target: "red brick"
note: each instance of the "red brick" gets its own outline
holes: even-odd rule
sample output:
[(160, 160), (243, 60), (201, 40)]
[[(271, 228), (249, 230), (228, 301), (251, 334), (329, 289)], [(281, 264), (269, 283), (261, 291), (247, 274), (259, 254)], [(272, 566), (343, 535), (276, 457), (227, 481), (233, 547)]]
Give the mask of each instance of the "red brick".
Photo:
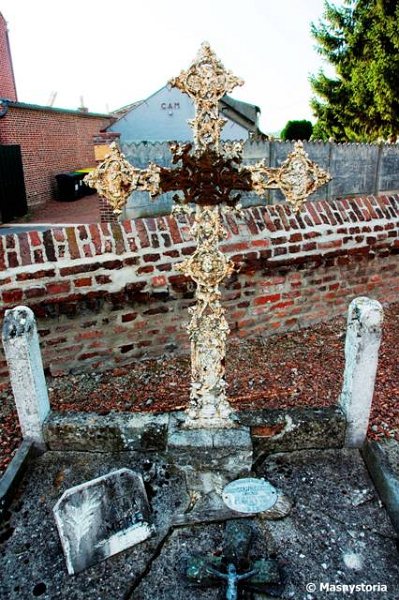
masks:
[(164, 287), (167, 285), (167, 281), (165, 276), (156, 276), (151, 279), (152, 286), (156, 288), (157, 287)]
[(309, 251), (315, 250), (317, 247), (317, 243), (315, 242), (307, 242), (302, 245), (302, 250), (306, 252)]
[(270, 295), (257, 297), (254, 301), (254, 305), (258, 306), (259, 305), (263, 305), (267, 303), (270, 303), (275, 302), (281, 299), (281, 294), (272, 294)]
[(289, 236), (289, 242), (295, 242), (302, 241), (303, 237), (301, 233), (295, 233)]
[(81, 278), (74, 281), (75, 288), (76, 287), (82, 287), (91, 286), (92, 284), (92, 278), (90, 277), (84, 277), (86, 278)]
[(65, 233), (64, 229), (60, 228), (53, 228), (52, 231), (55, 241), (60, 242), (64, 242), (66, 238), (65, 237)]
[(93, 252), (91, 247), (90, 244), (84, 244), (83, 247), (83, 252), (85, 257), (89, 257), (93, 256)]
[(178, 224), (175, 219), (169, 216), (167, 217), (167, 221), (169, 228), (170, 234), (174, 244), (179, 244), (183, 242), (180, 232)]
[(35, 287), (27, 289), (24, 292), (24, 296), (28, 299), (40, 297), (45, 296), (47, 292), (46, 293), (46, 288), (43, 286), (39, 287)]
[(137, 274), (139, 275), (144, 274), (148, 274), (154, 271), (154, 266), (152, 265), (148, 265), (141, 267), (137, 270)]
[(169, 263), (164, 263), (166, 264), (157, 265), (157, 270), (160, 271), (164, 272), (165, 271), (171, 271), (172, 269), (172, 265)]
[(16, 277), (17, 281), (26, 281), (39, 279), (43, 279), (47, 277), (50, 278), (55, 277), (55, 270), (53, 269), (49, 269), (47, 270), (41, 270), (33, 272), (28, 272), (18, 273)]
[(254, 247), (268, 247), (272, 244), (271, 243), (270, 239), (262, 239), (260, 240), (253, 240), (250, 244)]
[(38, 232), (36, 231), (30, 231), (29, 234), (30, 239), (32, 246), (40, 246), (42, 242)]
[(75, 228), (71, 227), (67, 227), (66, 229), (66, 233), (70, 255), (72, 259), (79, 258), (80, 256), (80, 250), (77, 241), (76, 236), (76, 232)]
[(164, 255), (172, 258), (176, 258), (180, 256), (180, 254), (178, 250), (171, 250), (163, 253)]
[(135, 222), (136, 227), (139, 237), (140, 243), (142, 248), (146, 248), (150, 246), (149, 238), (148, 237), (146, 228), (142, 219), (137, 219)]
[(81, 273), (85, 273), (89, 271), (94, 271), (99, 269), (104, 265), (100, 263), (94, 263), (90, 264), (77, 265), (70, 267), (64, 267), (60, 269), (60, 273), (61, 277), (73, 275)]
[(156, 262), (160, 260), (160, 254), (146, 254), (148, 255), (144, 255), (143, 260), (148, 263), (148, 262), (152, 263)]
[(196, 248), (195, 246), (188, 246), (190, 247), (186, 247), (182, 248), (181, 253), (183, 256), (187, 256), (191, 255), (195, 252)]
[(241, 252), (249, 249), (249, 242), (237, 242), (239, 243), (235, 243), (231, 244), (232, 243), (222, 245), (220, 248), (222, 252), (230, 253)]
[(122, 319), (121, 317), (122, 323), (129, 322), (130, 322), (136, 319), (138, 314), (139, 313), (135, 312), (133, 313), (129, 313), (122, 315)]
[(9, 252), (7, 255), (8, 264), (10, 268), (14, 268), (19, 266), (19, 261), (18, 256), (16, 252)]
[(261, 215), (265, 223), (268, 230), (272, 232), (277, 231), (277, 229), (270, 216), (269, 211), (270, 207), (266, 207), (268, 208), (260, 209), (260, 211)]
[(273, 307), (274, 310), (282, 309), (293, 305), (295, 303), (291, 300), (288, 300), (280, 302)]
[(60, 282), (55, 282), (46, 284), (46, 287), (47, 293), (51, 294), (55, 294), (66, 293), (70, 291), (71, 287), (71, 283), (68, 281), (64, 281)]
[(321, 225), (322, 223), (319, 213), (318, 213), (313, 202), (310, 201), (306, 203), (306, 208), (308, 211), (315, 225)]
[(97, 283), (101, 285), (107, 284), (112, 282), (112, 278), (108, 275), (101, 274), (96, 276), (95, 277), (96, 284)]
[(83, 340), (87, 340), (91, 339), (98, 338), (104, 335), (104, 332), (100, 330), (88, 330), (81, 332), (74, 336), (74, 339), (78, 341)]
[(132, 233), (132, 223), (130, 220), (126, 220), (121, 224), (125, 232), (125, 233), (130, 234)]
[(275, 237), (271, 240), (273, 245), (282, 245), (287, 243), (288, 242), (288, 238), (285, 236), (278, 236), (280, 237)]
[(314, 231), (311, 231), (304, 233), (304, 238), (307, 239), (311, 239), (322, 236), (321, 235), (320, 232)]
[(4, 303), (17, 303), (21, 301), (23, 296), (23, 294), (22, 290), (18, 289), (10, 289), (12, 290), (7, 290), (2, 292), (2, 298)]
[(331, 249), (338, 248), (342, 247), (342, 239), (335, 239), (337, 240), (333, 240), (324, 242), (318, 242), (318, 248), (321, 250)]

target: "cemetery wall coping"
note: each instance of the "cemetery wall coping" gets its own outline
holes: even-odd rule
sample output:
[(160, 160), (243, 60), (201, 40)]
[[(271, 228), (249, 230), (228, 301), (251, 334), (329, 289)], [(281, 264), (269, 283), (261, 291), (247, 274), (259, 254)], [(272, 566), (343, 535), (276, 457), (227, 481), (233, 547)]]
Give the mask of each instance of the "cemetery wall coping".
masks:
[[(85, 272), (85, 264), (94, 263), (88, 271), (93, 272), (101, 268), (116, 269), (126, 266), (138, 266), (135, 279), (153, 272), (152, 265), (161, 262), (176, 262), (192, 252), (194, 243), (190, 235), (191, 218), (182, 215), (176, 218), (169, 216), (137, 219), (120, 223), (106, 223), (53, 228), (45, 231), (33, 231), (0, 236), (0, 272), (16, 273), (18, 282), (55, 276), (51, 267), (60, 268), (59, 274), (61, 278)], [(290, 255), (296, 259), (303, 260), (316, 256), (340, 252), (345, 255), (355, 249), (386, 246), (399, 247), (397, 229), (399, 222), (399, 195), (395, 194), (388, 196), (372, 196), (330, 201), (307, 202), (298, 215), (286, 204), (247, 208), (243, 219), (227, 215), (225, 221), (228, 237), (221, 249), (229, 253), (245, 254), (250, 250), (260, 255), (267, 248), (266, 257), (274, 263), (287, 261), (281, 256)], [(121, 260), (125, 255), (137, 257), (137, 261), (125, 262)], [(58, 291), (48, 289), (47, 294), (62, 293), (64, 285)], [(69, 271), (63, 267), (70, 262), (74, 265)], [(4, 285), (10, 283), (7, 279), (0, 282)], [(83, 281), (76, 287), (86, 287)], [(112, 264), (106, 261), (117, 257)], [(182, 250), (176, 255), (175, 247)], [(97, 265), (92, 259), (98, 259)]]

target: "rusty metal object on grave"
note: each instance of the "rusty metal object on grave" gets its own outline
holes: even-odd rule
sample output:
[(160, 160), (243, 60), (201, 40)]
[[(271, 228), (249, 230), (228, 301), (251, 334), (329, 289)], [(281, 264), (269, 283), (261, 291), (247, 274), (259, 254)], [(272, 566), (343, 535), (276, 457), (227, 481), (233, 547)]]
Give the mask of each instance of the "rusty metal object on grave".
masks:
[(250, 561), (253, 539), (253, 523), (241, 521), (229, 521), (226, 525), (223, 544), (223, 551), (221, 556), (210, 554), (206, 556), (189, 556), (186, 567), (186, 576), (188, 580), (204, 588), (220, 584), (225, 585), (225, 600), (237, 600), (240, 587), (250, 592), (268, 593), (276, 597), (281, 596), (284, 590), (284, 574), (278, 562), (270, 558), (260, 558)]
[(219, 100), (243, 81), (224, 68), (208, 44), (204, 43), (192, 65), (169, 83), (191, 97), (195, 106), (195, 118), (189, 121), (193, 131), (194, 144), (170, 144), (175, 169), (168, 169), (152, 164), (145, 170), (137, 170), (127, 162), (116, 146), (112, 146), (111, 153), (99, 167), (86, 178), (86, 182), (108, 200), (116, 212), (120, 212), (133, 190), (147, 190), (153, 197), (160, 193), (176, 191), (174, 212), (194, 213), (193, 237), (197, 242), (197, 249), (191, 257), (176, 268), (197, 282), (195, 306), (190, 309), (191, 319), (188, 329), (191, 343), (192, 382), (186, 427), (199, 428), (235, 427), (234, 412), (227, 400), (224, 363), (229, 329), (221, 302), (220, 283), (233, 272), (233, 263), (219, 251), (219, 243), (227, 235), (222, 223), (222, 213), (230, 210), (240, 212), (240, 192), (253, 191), (262, 197), (267, 189), (280, 188), (295, 211), (299, 210), (308, 196), (330, 179), (329, 175), (308, 159), (301, 142), (296, 143), (294, 150), (279, 168), (268, 168), (263, 161), (253, 166), (242, 166), (242, 142), (221, 143), (221, 131), (227, 120), (219, 116)]

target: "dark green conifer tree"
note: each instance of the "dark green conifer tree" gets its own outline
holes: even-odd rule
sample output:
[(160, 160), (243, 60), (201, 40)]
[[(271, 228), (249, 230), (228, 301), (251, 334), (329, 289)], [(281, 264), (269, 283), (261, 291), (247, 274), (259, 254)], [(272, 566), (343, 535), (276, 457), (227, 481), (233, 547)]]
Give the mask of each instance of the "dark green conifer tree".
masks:
[(318, 25), (312, 24), (312, 34), (318, 45), (318, 52), (335, 67), (336, 77), (331, 78), (321, 71), (310, 78), (315, 95), (310, 103), (318, 120), (312, 138), (327, 139), (332, 136), (336, 141), (376, 141), (380, 139), (395, 141), (399, 135), (399, 0), (345, 0), (343, 7), (326, 2), (324, 18)]

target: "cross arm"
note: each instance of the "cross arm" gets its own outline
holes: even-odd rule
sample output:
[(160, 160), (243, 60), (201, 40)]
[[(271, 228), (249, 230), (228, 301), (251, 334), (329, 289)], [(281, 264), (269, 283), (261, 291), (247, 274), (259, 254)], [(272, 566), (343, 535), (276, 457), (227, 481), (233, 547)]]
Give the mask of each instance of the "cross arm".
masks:
[(122, 207), (126, 204), (128, 196), (134, 191), (148, 191), (152, 197), (161, 193), (160, 176), (161, 168), (151, 162), (147, 169), (141, 170), (134, 167), (126, 160), (124, 155), (115, 143), (110, 144), (110, 151), (106, 156), (104, 160), (95, 170), (91, 172), (84, 178), (84, 182), (90, 187), (95, 188), (99, 195), (105, 197), (113, 208), (115, 213), (121, 213)]
[(331, 175), (314, 162), (310, 160), (303, 147), (302, 142), (295, 142), (294, 151), (290, 153), (285, 161), (277, 168), (271, 168), (266, 166), (264, 160), (254, 165), (243, 167), (243, 171), (250, 172), (252, 184), (252, 190), (257, 194), (261, 196), (269, 189), (280, 189), (288, 201), (293, 207), (295, 211), (299, 211), (306, 199), (320, 187), (331, 180)]

